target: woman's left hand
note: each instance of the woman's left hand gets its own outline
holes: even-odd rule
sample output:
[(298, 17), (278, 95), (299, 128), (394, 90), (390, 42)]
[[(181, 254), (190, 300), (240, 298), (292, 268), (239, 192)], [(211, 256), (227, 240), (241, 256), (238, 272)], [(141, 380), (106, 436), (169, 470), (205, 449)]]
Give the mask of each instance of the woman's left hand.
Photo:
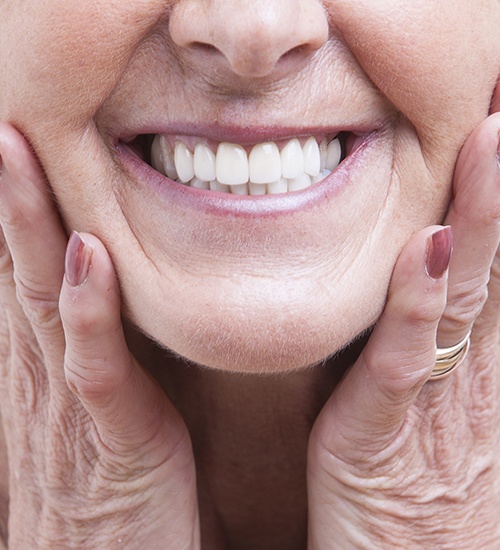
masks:
[[(310, 438), (308, 468), (309, 508), (309, 550), (395, 548), (498, 548), (500, 537), (500, 431), (499, 342), (500, 310), (500, 255), (495, 258), (500, 236), (500, 167), (499, 156), (500, 112), (485, 120), (465, 143), (456, 166), (452, 202), (445, 221), (453, 229), (454, 251), (447, 271), (448, 230), (437, 227), (426, 228), (412, 238), (401, 253), (394, 270), (386, 306), (362, 354), (332, 395), (317, 420)], [(436, 346), (449, 347), (461, 341), (472, 328), (471, 346), (465, 361), (446, 380), (428, 380), (435, 364)]]

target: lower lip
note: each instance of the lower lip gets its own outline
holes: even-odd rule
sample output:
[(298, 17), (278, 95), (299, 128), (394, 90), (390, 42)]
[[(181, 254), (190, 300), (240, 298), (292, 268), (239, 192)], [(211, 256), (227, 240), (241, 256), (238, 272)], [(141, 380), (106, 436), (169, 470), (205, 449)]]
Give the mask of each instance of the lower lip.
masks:
[(115, 149), (119, 162), (133, 178), (150, 189), (164, 203), (166, 208), (174, 204), (181, 207), (201, 213), (209, 213), (213, 215), (237, 217), (275, 217), (279, 215), (286, 215), (312, 208), (325, 201), (336, 196), (350, 185), (358, 168), (364, 164), (363, 160), (377, 144), (380, 136), (379, 132), (374, 132), (362, 138), (357, 146), (338, 168), (323, 180), (303, 190), (284, 194), (256, 196), (230, 194), (193, 188), (173, 181), (159, 173), (141, 159), (125, 144), (120, 142)]

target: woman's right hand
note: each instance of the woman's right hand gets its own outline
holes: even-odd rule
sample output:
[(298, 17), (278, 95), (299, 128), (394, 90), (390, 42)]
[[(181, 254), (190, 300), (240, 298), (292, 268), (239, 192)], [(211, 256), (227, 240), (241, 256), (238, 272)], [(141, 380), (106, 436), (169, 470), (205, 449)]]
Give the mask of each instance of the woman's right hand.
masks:
[(104, 548), (183, 550), (200, 548), (194, 460), (188, 432), (181, 418), (154, 380), (139, 366), (127, 348), (120, 318), (120, 294), (112, 263), (102, 243), (95, 236), (72, 234), (69, 243), (41, 170), (26, 140), (10, 125), (0, 123), (0, 155), (3, 163), (0, 181), (0, 221), (3, 231), (0, 255), (0, 407), (8, 451), (10, 476), (9, 549)]

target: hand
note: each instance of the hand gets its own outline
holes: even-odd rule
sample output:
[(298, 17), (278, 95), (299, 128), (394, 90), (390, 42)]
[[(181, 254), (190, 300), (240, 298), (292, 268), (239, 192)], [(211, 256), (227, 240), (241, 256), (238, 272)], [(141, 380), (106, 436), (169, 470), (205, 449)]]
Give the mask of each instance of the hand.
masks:
[(69, 244), (41, 171), (25, 139), (9, 125), (0, 124), (0, 153), (3, 163), (0, 185), (0, 220), (3, 232), (0, 260), (0, 406), (8, 449), (10, 482), (9, 549), (125, 548), (175, 550), (200, 548), (194, 462), (188, 432), (182, 420), (156, 383), (141, 369), (128, 350), (121, 325), (119, 288), (112, 264), (103, 244), (91, 235), (72, 234)]
[[(454, 247), (448, 274), (449, 230), (436, 227), (426, 228), (412, 238), (400, 255), (393, 274), (386, 307), (360, 357), (330, 398), (317, 420), (310, 438), (308, 473), (310, 526), (308, 550), (398, 548), (496, 549), (500, 541), (499, 439), (500, 391), (499, 387), (500, 255), (495, 258), (500, 236), (500, 169), (499, 158), (500, 114), (494, 114), (482, 123), (465, 144), (457, 162), (452, 202), (444, 224), (452, 227)], [(471, 347), (464, 363), (447, 379), (427, 382), (435, 363), (436, 345), (447, 347), (460, 342), (472, 328)]]

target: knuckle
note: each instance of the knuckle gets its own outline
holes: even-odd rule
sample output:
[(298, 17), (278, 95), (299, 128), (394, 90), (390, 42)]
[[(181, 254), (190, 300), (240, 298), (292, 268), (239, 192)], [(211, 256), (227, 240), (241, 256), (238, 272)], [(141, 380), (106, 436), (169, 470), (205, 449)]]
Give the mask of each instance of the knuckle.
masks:
[(430, 301), (422, 300), (416, 303), (406, 303), (402, 312), (403, 317), (413, 328), (413, 330), (423, 331), (424, 330), (429, 330), (429, 326), (437, 322), (440, 318), (443, 312), (444, 306), (444, 297), (443, 300), (428, 300)]
[[(24, 231), (32, 227), (35, 221), (29, 214), (23, 206), (23, 205), (12, 204), (12, 200), (8, 205), (4, 205), (2, 209), (2, 224), (8, 234), (13, 234)], [(34, 216), (37, 212), (33, 212)]]
[(22, 411), (27, 418), (39, 409), (39, 404), (45, 394), (46, 384), (46, 374), (44, 362), (40, 354), (33, 350), (30, 346), (20, 342), (15, 349), (11, 349), (9, 360), (9, 371), (11, 374), (11, 399), (17, 409)]
[(386, 376), (378, 382), (379, 390), (384, 397), (394, 403), (399, 405), (403, 405), (408, 402), (411, 397), (417, 394), (422, 386), (429, 377), (428, 369), (421, 368), (417, 370), (411, 370), (399, 376)]
[(72, 356), (65, 359), (65, 371), (66, 381), (69, 388), (74, 394), (84, 399), (93, 400), (109, 395), (117, 385), (124, 382), (122, 380), (118, 380), (115, 371), (106, 357), (88, 359)]
[(427, 379), (429, 374), (429, 363), (428, 350), (423, 346), (421, 353), (414, 350), (410, 352), (403, 350), (399, 350), (381, 355), (375, 351), (365, 356), (365, 367), (375, 382), (381, 394), (394, 403), (402, 402), (406, 402), (409, 396), (415, 394)]
[(69, 327), (72, 332), (74, 338), (79, 337), (84, 338), (86, 335), (94, 333), (103, 326), (102, 317), (89, 303), (87, 307), (79, 307), (77, 311), (71, 312), (66, 311), (64, 316), (65, 326)]
[(465, 288), (455, 293), (452, 299), (448, 303), (443, 317), (445, 318), (447, 323), (459, 329), (474, 322), (482, 310), (488, 298), (488, 289), (486, 285), (482, 285), (474, 291), (469, 291)]
[(418, 392), (424, 383), (428, 379), (429, 373), (426, 365), (425, 369), (421, 367), (417, 369), (411, 368), (402, 368), (391, 373), (387, 373), (383, 376), (379, 376), (377, 380), (377, 385), (380, 392), (386, 399), (395, 404), (402, 405)]
[(81, 341), (89, 338), (95, 335), (100, 335), (106, 332), (113, 332), (119, 320), (115, 312), (106, 301), (100, 300), (95, 296), (80, 296), (72, 297), (65, 296), (61, 297), (60, 310), (65, 330), (74, 340)]
[[(58, 300), (53, 297), (48, 291), (35, 282), (27, 282), (25, 278), (15, 274), (16, 289), (18, 301), (22, 305), (24, 313), (34, 328), (39, 329), (51, 328), (59, 325), (59, 319)], [(40, 288), (35, 287), (40, 286)]]

